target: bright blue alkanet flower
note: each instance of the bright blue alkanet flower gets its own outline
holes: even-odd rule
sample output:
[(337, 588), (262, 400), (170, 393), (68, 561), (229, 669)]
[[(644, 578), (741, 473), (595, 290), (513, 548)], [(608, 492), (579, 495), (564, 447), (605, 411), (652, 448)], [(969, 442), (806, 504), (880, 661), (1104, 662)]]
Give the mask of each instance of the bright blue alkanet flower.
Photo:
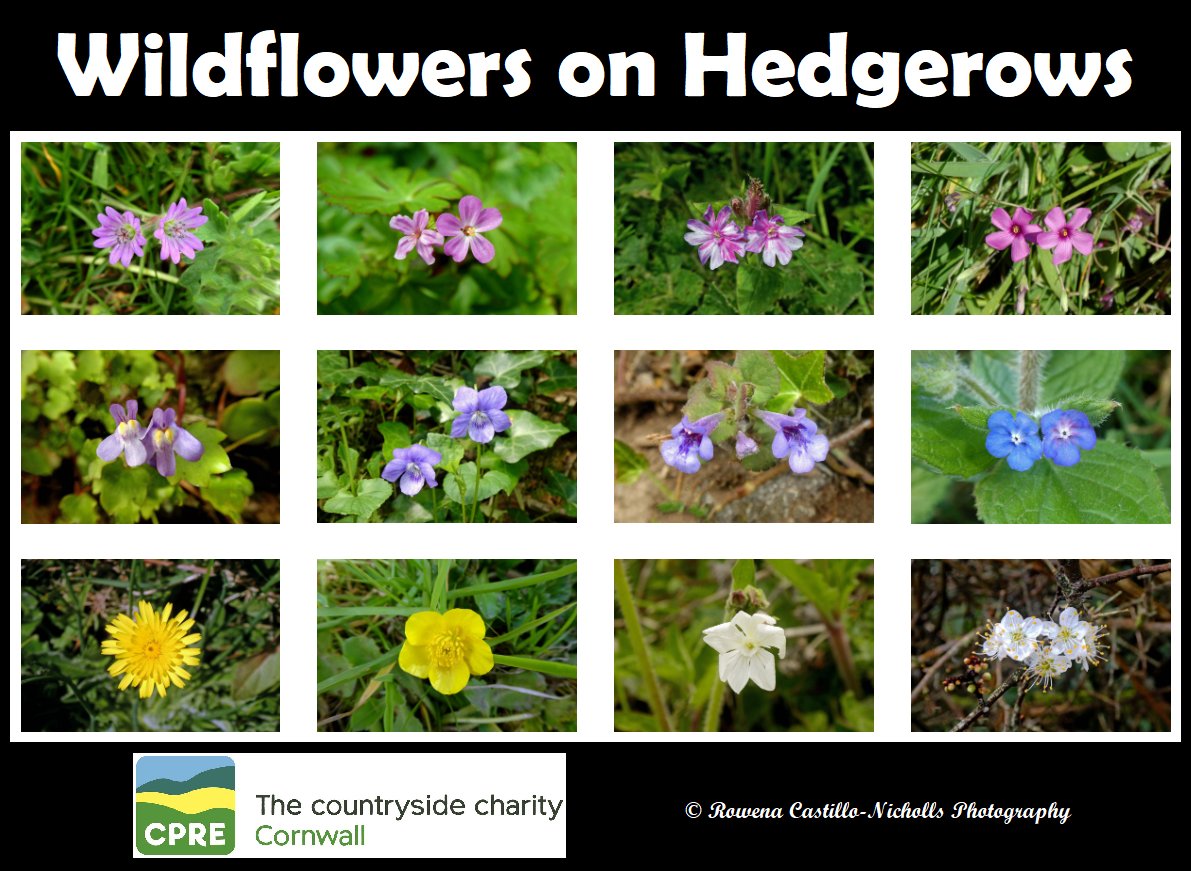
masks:
[(137, 400), (128, 400), (123, 408), (118, 404), (112, 404), (109, 410), (116, 423), (115, 431), (98, 445), (96, 452), (98, 457), (105, 461), (112, 461), (123, 452), (127, 466), (138, 466), (144, 464), (147, 458), (147, 451), (142, 442), (146, 432), (137, 421), (138, 405)]
[(805, 409), (794, 407), (789, 415), (760, 410), (755, 413), (775, 431), (771, 449), (776, 460), (787, 457), (791, 470), (798, 475), (811, 472), (817, 462), (825, 461), (829, 448), (829, 442), (825, 435), (818, 433), (816, 424), (807, 417)]
[(170, 477), (176, 473), (175, 453), (188, 461), (195, 462), (203, 456), (204, 446), (200, 441), (176, 423), (176, 414), (174, 410), (157, 408), (153, 411), (150, 425), (142, 441), (147, 453), (149, 463), (164, 477)]
[(700, 458), (704, 461), (709, 461), (713, 458), (714, 446), (710, 435), (725, 417), (724, 412), (719, 412), (702, 418), (692, 423), (685, 414), (680, 423), (672, 428), (672, 438), (660, 444), (661, 454), (665, 463), (687, 474), (695, 474), (701, 467)]
[(1055, 410), (1044, 415), (1041, 420), (1042, 438), (1042, 454), (1060, 466), (1073, 466), (1081, 460), (1081, 450), (1089, 450), (1095, 447), (1097, 438), (1093, 428), (1085, 413), (1075, 410)]
[(485, 444), (492, 441), (495, 434), (506, 430), (512, 425), (508, 415), (502, 410), (507, 402), (507, 395), (503, 387), (493, 386), (477, 392), (474, 388), (464, 387), (458, 388), (453, 399), (454, 410), (460, 414), (452, 423), (451, 438), (461, 438), (465, 436), (480, 444)]
[(1038, 426), (1032, 418), (1019, 411), (1016, 416), (1005, 410), (998, 410), (989, 416), (987, 423), (989, 432), (986, 437), (986, 449), (993, 457), (1006, 458), (1010, 468), (1019, 471), (1026, 471), (1042, 456), (1043, 446), (1038, 434)]
[(418, 443), (406, 448), (394, 448), (393, 459), (382, 469), (381, 478), (391, 482), (397, 482), (400, 478), (399, 489), (405, 494), (412, 497), (421, 491), (424, 485), (434, 488), (438, 486), (433, 466), (442, 461), (442, 454)]

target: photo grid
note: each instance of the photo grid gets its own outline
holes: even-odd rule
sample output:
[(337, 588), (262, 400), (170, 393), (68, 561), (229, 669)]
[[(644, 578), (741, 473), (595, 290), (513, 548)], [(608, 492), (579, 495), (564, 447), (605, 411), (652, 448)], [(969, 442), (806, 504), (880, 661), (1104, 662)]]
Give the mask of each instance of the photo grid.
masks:
[(315, 741), (945, 741), (955, 731), (986, 741), (1180, 740), (1181, 492), (1180, 224), (1181, 133), (1166, 131), (1052, 133), (759, 131), (200, 132), (185, 143), (137, 130), (71, 134), (10, 133), (10, 408), (21, 434), (12, 440), (10, 738), (219, 742)]

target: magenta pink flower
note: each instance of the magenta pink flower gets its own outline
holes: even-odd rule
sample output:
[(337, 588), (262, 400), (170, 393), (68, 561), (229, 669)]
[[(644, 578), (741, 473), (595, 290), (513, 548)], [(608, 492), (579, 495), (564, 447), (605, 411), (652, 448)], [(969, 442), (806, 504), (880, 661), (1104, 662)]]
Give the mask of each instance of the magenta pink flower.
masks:
[(463, 196), (458, 205), (459, 217), (446, 212), (437, 218), (437, 226), (443, 235), (453, 237), (444, 244), (444, 253), (458, 263), (463, 261), (470, 249), (478, 263), (489, 263), (495, 255), (494, 245), (479, 233), (492, 230), (499, 226), (503, 220), (501, 212), (495, 208), (483, 208), (482, 202), (476, 195)]
[(704, 215), (704, 221), (693, 219), (687, 221), (690, 232), (685, 234), (684, 239), (690, 244), (697, 247), (700, 261), (714, 270), (725, 262), (737, 263), (737, 256), (743, 252), (745, 240), (743, 233), (737, 225), (730, 220), (732, 213), (731, 206), (724, 206), (718, 213), (709, 205)]
[(765, 209), (757, 211), (752, 224), (747, 229), (748, 242), (746, 250), (751, 253), (760, 253), (765, 264), (770, 267), (774, 267), (776, 262), (786, 265), (791, 260), (792, 252), (802, 247), (805, 234), (801, 228), (785, 225), (783, 216), (775, 214), (771, 218)]
[(179, 264), (182, 254), (193, 261), (196, 252), (203, 249), (204, 245), (192, 231), (207, 223), (208, 219), (202, 212), (202, 206), (189, 207), (185, 198), (181, 198), (176, 202), (170, 204), (166, 214), (162, 217), (154, 235), (162, 245), (161, 259), (169, 259), (175, 264)]
[(433, 248), (444, 244), (443, 235), (437, 231), (428, 229), (429, 213), (425, 208), (414, 213), (412, 218), (402, 215), (395, 216), (390, 221), (391, 228), (404, 234), (398, 242), (394, 258), (401, 260), (405, 258), (411, 250), (415, 249), (420, 257), (430, 266), (435, 262)]
[(1069, 222), (1061, 207), (1056, 206), (1049, 211), (1044, 219), (1049, 231), (1041, 231), (1035, 241), (1043, 249), (1054, 249), (1053, 264), (1057, 266), (1071, 259), (1073, 248), (1084, 256), (1092, 253), (1094, 240), (1092, 234), (1079, 229), (1091, 218), (1091, 210), (1086, 208), (1076, 208)]
[(90, 232), (97, 237), (94, 246), (102, 249), (111, 248), (109, 263), (114, 266), (118, 261), (125, 266), (129, 265), (133, 256), (142, 256), (146, 240), (141, 231), (141, 222), (131, 211), (120, 213), (108, 205), (104, 213), (97, 216), (100, 226)]
[(991, 221), (995, 227), (999, 228), (997, 232), (986, 235), (985, 240), (987, 244), (998, 251), (1011, 247), (1011, 260), (1015, 263), (1026, 258), (1029, 253), (1029, 245), (1034, 242), (1041, 229), (1039, 225), (1031, 223), (1032, 213), (1018, 206), (1011, 219), (1005, 208), (996, 208), (991, 216)]

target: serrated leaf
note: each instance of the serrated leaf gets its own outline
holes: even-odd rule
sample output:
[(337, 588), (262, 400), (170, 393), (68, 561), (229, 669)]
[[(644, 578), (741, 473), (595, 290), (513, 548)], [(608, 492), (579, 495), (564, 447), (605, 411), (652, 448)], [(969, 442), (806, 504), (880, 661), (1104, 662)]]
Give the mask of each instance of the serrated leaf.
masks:
[(724, 401), (713, 397), (711, 393), (711, 385), (709, 379), (700, 379), (689, 392), (687, 402), (684, 406), (683, 413), (693, 422), (707, 416), (724, 410)]
[(507, 412), (512, 424), (506, 432), (498, 435), (495, 440), (495, 453), (506, 462), (515, 463), (531, 453), (551, 447), (562, 436), (571, 431), (566, 427), (557, 423), (547, 421), (529, 412), (520, 409)]
[(1045, 365), (1041, 397), (1043, 405), (1054, 406), (1061, 398), (1075, 396), (1102, 398), (1112, 396), (1120, 380), (1125, 364), (1125, 352), (1117, 350), (1051, 351)]
[(1083, 452), (1079, 464), (1063, 468), (1043, 459), (1024, 472), (1015, 472), (1003, 462), (975, 487), (977, 511), (985, 523), (1170, 523), (1170, 512), (1163, 497), (1162, 487), (1153, 465), (1138, 451), (1115, 443), (1101, 440), (1093, 450)]
[(780, 390), (767, 405), (768, 409), (786, 414), (799, 402), (823, 404), (830, 402), (834, 397), (825, 379), (825, 351), (811, 351), (796, 356), (786, 351), (776, 350), (771, 352), (780, 374)]
[(649, 468), (649, 462), (647, 458), (623, 441), (615, 440), (614, 445), (614, 453), (616, 473), (616, 479), (619, 483), (632, 484)]
[(718, 400), (725, 400), (728, 396), (731, 385), (738, 384), (742, 379), (742, 373), (733, 366), (718, 360), (713, 360), (706, 363), (705, 367), (706, 373), (706, 379), (709, 386), (709, 395)]
[(373, 478), (361, 480), (357, 493), (353, 494), (350, 488), (344, 488), (324, 503), (323, 510), (329, 513), (355, 516), (361, 521), (367, 521), (394, 493), (393, 485), (383, 479)]
[(419, 395), (428, 395), (439, 401), (450, 403), (453, 401), (455, 390), (440, 377), (421, 375), (412, 375), (393, 369), (389, 369), (379, 376), (380, 386), (399, 386), (408, 393)]
[(543, 365), (548, 356), (541, 351), (516, 352), (496, 351), (484, 355), (477, 363), (474, 370), (477, 375), (490, 376), (492, 384), (511, 390), (520, 384), (523, 370)]
[(984, 448), (984, 437), (951, 409), (945, 407), (915, 388), (911, 394), (911, 455), (940, 474), (963, 478), (971, 477), (989, 469), (997, 461)]
[(67, 495), (61, 499), (59, 503), (60, 514), (57, 522), (79, 524), (94, 524), (99, 522), (98, 507), (96, 500), (91, 494), (85, 493)]
[(738, 351), (734, 364), (745, 382), (753, 383), (755, 389), (752, 398), (754, 404), (763, 405), (779, 392), (781, 384), (781, 377), (772, 354), (768, 351), (759, 350)]
[(433, 180), (423, 172), (401, 167), (394, 168), (372, 165), (368, 167), (348, 166), (333, 174), (320, 174), (318, 185), (328, 201), (357, 214), (380, 214), (388, 216), (415, 211), (423, 208), (436, 212), (446, 209), (451, 199), (458, 196), (457, 186), (444, 180)]

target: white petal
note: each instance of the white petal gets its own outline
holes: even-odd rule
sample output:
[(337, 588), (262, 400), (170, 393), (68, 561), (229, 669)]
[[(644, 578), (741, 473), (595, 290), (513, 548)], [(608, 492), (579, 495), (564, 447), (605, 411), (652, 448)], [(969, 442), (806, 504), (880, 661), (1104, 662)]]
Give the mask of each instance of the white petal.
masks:
[(750, 659), (734, 651), (720, 656), (720, 677), (727, 682), (734, 692), (739, 693), (747, 683), (749, 678), (749, 665)]
[(715, 627), (711, 630), (704, 630), (703, 639), (707, 644), (720, 653), (724, 653), (730, 650), (738, 650), (741, 640), (739, 632), (728, 624), (724, 624), (719, 627)]
[(1024, 621), (1020, 614), (1020, 613), (1014, 610), (1011, 610), (1006, 613), (1002, 619), (1001, 624), (1007, 630), (1011, 629), (1020, 625)]
[(1060, 624), (1065, 627), (1069, 628), (1074, 626), (1079, 622), (1078, 615), (1078, 611), (1072, 607), (1068, 607), (1061, 612), (1060, 619)]
[(1043, 637), (1050, 639), (1056, 638), (1058, 631), (1058, 625), (1051, 621), (1043, 621), (1039, 633)]
[(758, 634), (759, 642), (763, 648), (777, 648), (779, 658), (784, 658), (786, 646), (786, 638), (784, 630), (776, 626), (772, 626), (766, 625), (759, 628)]
[(775, 661), (773, 655), (768, 650), (763, 650), (751, 658), (748, 675), (759, 688), (768, 691), (773, 691), (776, 685), (775, 676)]
[(1031, 616), (1023, 622), (1022, 628), (1026, 635), (1031, 638), (1036, 638), (1041, 631), (1043, 623), (1039, 618)]

